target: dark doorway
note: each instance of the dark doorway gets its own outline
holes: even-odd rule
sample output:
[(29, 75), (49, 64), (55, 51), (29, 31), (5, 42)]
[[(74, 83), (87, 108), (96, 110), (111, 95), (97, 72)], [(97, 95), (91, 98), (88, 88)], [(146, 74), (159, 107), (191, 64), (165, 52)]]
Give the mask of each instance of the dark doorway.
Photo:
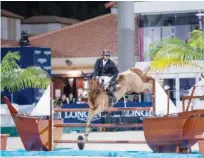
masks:
[(76, 78), (65, 78), (63, 82), (64, 82), (64, 93), (68, 98), (69, 96), (69, 94), (72, 93), (75, 99), (76, 97), (77, 99), (77, 95), (76, 91), (77, 93), (76, 82)]

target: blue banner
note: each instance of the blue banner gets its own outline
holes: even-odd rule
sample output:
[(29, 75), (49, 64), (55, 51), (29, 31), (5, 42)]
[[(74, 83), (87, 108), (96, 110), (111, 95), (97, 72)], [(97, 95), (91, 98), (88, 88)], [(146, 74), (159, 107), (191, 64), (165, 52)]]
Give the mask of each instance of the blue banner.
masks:
[[(21, 68), (26, 68), (30, 66), (34, 66), (39, 67), (43, 69), (48, 72), (48, 73), (51, 77), (51, 50), (50, 48), (30, 47), (9, 47), (5, 48), (1, 48), (1, 61), (3, 58), (9, 51), (14, 52), (18, 51), (20, 53), (21, 57), (20, 61), (18, 62), (17, 62)], [(20, 105), (32, 104), (38, 102), (44, 91), (43, 89), (39, 89), (27, 88), (20, 91), (13, 93), (13, 102)], [(5, 91), (1, 93), (6, 96), (11, 100), (11, 95), (6, 89)]]
[[(142, 118), (145, 117), (151, 116), (152, 115), (152, 111), (150, 110), (141, 110), (137, 111), (130, 111), (116, 112), (112, 112), (108, 117), (112, 116), (109, 119), (109, 123), (114, 123), (112, 122), (119, 123), (120, 120), (119, 119), (123, 118), (124, 120), (123, 124), (124, 123), (135, 123), (142, 122)], [(58, 117), (63, 119), (64, 121), (64, 123), (86, 123), (86, 122), (88, 118), (88, 112), (60, 112), (62, 113), (58, 113)], [(152, 107), (152, 102), (127, 102), (126, 105), (126, 107)], [(99, 114), (100, 115), (96, 115), (92, 121), (92, 123), (106, 123), (107, 121), (107, 115)], [(64, 104), (62, 108), (64, 109), (75, 108), (88, 108), (88, 104)], [(120, 107), (124, 107), (124, 102), (119, 102), (113, 106), (118, 108)]]

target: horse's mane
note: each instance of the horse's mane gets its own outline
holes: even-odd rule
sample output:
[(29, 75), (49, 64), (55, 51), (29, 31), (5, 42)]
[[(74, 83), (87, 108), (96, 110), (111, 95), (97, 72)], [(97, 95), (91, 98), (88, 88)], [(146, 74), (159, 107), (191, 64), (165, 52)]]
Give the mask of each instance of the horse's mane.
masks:
[(88, 96), (89, 102), (92, 104), (89, 104), (90, 108), (93, 109), (98, 108), (94, 106), (96, 106), (94, 103), (97, 96), (99, 94), (104, 91), (102, 87), (100, 85), (96, 80), (92, 79), (89, 84), (90, 88), (89, 93), (88, 91)]
[(132, 68), (130, 69), (129, 70), (137, 74), (142, 80), (142, 81), (146, 83), (151, 81), (152, 80), (154, 79), (152, 77), (145, 74), (143, 74), (143, 73), (140, 69), (134, 68)]

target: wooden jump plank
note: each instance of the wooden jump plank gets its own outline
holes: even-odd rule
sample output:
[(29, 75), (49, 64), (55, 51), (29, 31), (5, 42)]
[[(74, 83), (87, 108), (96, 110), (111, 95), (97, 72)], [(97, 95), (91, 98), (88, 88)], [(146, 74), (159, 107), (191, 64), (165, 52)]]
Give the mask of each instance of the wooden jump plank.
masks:
[(191, 99), (196, 99), (196, 98), (200, 99), (204, 99), (204, 96), (183, 96), (182, 98), (185, 100), (189, 99), (193, 98)]
[[(143, 127), (143, 124), (91, 124), (91, 127), (104, 127), (108, 128), (115, 127), (125, 128), (130, 127)], [(86, 127), (86, 124), (54, 124), (54, 127)]]
[(195, 138), (196, 139), (200, 140), (204, 140), (204, 135), (196, 135)]
[[(99, 144), (97, 143), (112, 144), (117, 144), (115, 143), (122, 144), (146, 144), (146, 141), (140, 140), (142, 141), (138, 141), (124, 140), (89, 140), (85, 143), (95, 143)], [(83, 143), (83, 141), (79, 140), (55, 140), (52, 142), (57, 143)]]
[[(110, 108), (104, 111), (109, 112), (125, 111), (136, 111), (147, 110), (151, 110), (151, 108), (149, 107), (136, 107), (132, 108)], [(72, 108), (68, 109), (70, 108), (65, 109), (57, 108), (53, 110), (56, 112), (85, 112), (89, 111), (89, 108), (74, 108), (70, 109)]]

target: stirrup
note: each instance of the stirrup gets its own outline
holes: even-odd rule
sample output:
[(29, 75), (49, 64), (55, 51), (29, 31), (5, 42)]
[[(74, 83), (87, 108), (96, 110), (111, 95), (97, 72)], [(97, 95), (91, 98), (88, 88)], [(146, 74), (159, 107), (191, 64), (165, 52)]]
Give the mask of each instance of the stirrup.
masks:
[(111, 99), (114, 104), (117, 103), (117, 99), (113, 97)]

